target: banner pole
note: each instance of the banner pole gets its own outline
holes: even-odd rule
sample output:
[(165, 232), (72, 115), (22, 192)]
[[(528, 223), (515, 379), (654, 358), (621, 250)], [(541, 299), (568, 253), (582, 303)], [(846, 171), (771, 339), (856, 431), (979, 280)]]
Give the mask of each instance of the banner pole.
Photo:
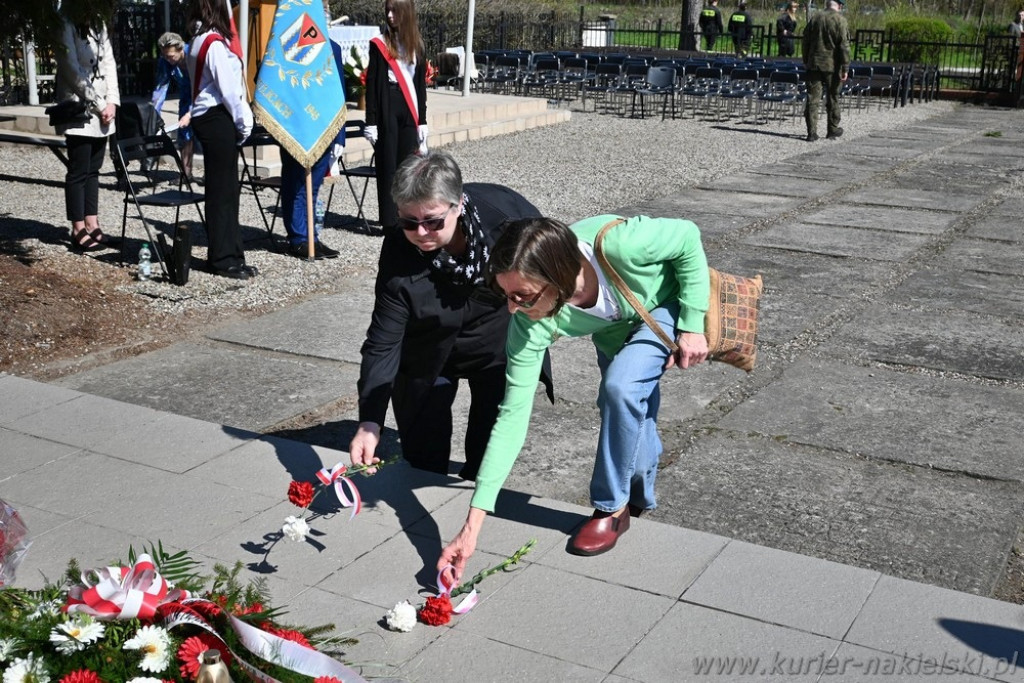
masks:
[(314, 212), (315, 208), (313, 202), (312, 183), (311, 168), (305, 168), (305, 181), (307, 212), (307, 234), (308, 260), (312, 261), (315, 260), (315, 244), (316, 238), (314, 220)]

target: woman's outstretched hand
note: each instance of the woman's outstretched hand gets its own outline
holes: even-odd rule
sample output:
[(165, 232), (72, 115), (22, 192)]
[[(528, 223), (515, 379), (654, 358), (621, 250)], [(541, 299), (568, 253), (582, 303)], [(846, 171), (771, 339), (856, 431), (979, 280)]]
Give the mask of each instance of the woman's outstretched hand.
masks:
[(666, 370), (676, 365), (682, 369), (695, 366), (708, 358), (707, 338), (701, 333), (681, 332), (677, 337), (678, 351), (670, 355), (665, 366)]
[(450, 565), (454, 568), (454, 576), (450, 577), (452, 586), (457, 586), (464, 572), (467, 561), (474, 553), (479, 532), (486, 515), (484, 510), (471, 507), (464, 526), (458, 534), (443, 550), (437, 564), (437, 570), (441, 571)]

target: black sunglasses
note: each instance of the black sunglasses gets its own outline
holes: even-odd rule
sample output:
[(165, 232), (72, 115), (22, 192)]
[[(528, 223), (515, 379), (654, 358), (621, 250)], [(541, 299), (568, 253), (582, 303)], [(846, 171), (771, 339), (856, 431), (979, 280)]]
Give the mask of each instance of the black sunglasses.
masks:
[(545, 285), (535, 296), (530, 299), (523, 299), (517, 293), (509, 294), (502, 292), (506, 298), (519, 308), (525, 310), (533, 308), (539, 301), (550, 285)]
[(417, 219), (399, 216), (398, 219), (398, 224), (403, 230), (412, 232), (417, 230), (421, 226), (429, 232), (436, 232), (442, 230), (445, 222), (448, 216), (457, 204), (451, 204), (448, 209), (440, 216), (431, 218)]

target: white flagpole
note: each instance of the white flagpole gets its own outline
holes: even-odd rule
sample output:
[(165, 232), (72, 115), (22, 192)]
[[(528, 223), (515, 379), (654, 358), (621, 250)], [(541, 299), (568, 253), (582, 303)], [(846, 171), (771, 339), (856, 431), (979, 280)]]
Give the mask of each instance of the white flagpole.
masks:
[(463, 89), (462, 94), (464, 97), (469, 95), (470, 90), (471, 74), (475, 67), (473, 60), (473, 40), (475, 5), (475, 0), (469, 0), (468, 7), (468, 11), (464, 59), (466, 63), (463, 66)]

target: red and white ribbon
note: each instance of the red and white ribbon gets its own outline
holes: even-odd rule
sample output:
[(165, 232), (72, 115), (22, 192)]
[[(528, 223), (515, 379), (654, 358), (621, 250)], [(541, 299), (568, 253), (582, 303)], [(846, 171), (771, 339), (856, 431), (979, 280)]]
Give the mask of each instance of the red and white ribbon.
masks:
[[(475, 588), (456, 606), (453, 605), (452, 613), (461, 615), (464, 614), (476, 606), (479, 601), (479, 597)], [(450, 564), (440, 570), (437, 575), (438, 597), (446, 595), (450, 596), (451, 592), (455, 585), (447, 582), (445, 578), (445, 574), (447, 570), (452, 569), (454, 574), (454, 566)]]
[(187, 591), (172, 588), (156, 569), (151, 557), (143, 553), (132, 567), (106, 567), (83, 572), (81, 576), (83, 585), (71, 587), (65, 611), (69, 613), (84, 613), (100, 620), (142, 618), (152, 618), (161, 603), (178, 601), (189, 596)]
[(343, 508), (352, 508), (350, 519), (354, 518), (362, 509), (362, 503), (360, 494), (352, 481), (342, 475), (347, 471), (347, 466), (342, 463), (338, 463), (332, 469), (324, 468), (317, 472), (317, 478), (326, 486), (333, 484), (336, 495)]
[[(227, 615), (229, 623), (244, 647), (260, 658), (296, 673), (304, 674), (313, 678), (332, 676), (345, 683), (368, 683), (358, 673), (333, 658), (318, 651), (280, 637), (251, 625), (231, 615)], [(186, 613), (177, 613), (168, 617), (163, 624), (169, 630), (183, 624), (200, 627), (212, 634), (224, 645), (224, 649), (232, 655), (234, 661), (247, 673), (251, 680), (267, 683), (281, 683), (277, 679), (261, 671), (241, 658), (229, 648), (219, 633), (203, 620)], [(202, 599), (194, 599), (187, 602), (210, 602)]]

